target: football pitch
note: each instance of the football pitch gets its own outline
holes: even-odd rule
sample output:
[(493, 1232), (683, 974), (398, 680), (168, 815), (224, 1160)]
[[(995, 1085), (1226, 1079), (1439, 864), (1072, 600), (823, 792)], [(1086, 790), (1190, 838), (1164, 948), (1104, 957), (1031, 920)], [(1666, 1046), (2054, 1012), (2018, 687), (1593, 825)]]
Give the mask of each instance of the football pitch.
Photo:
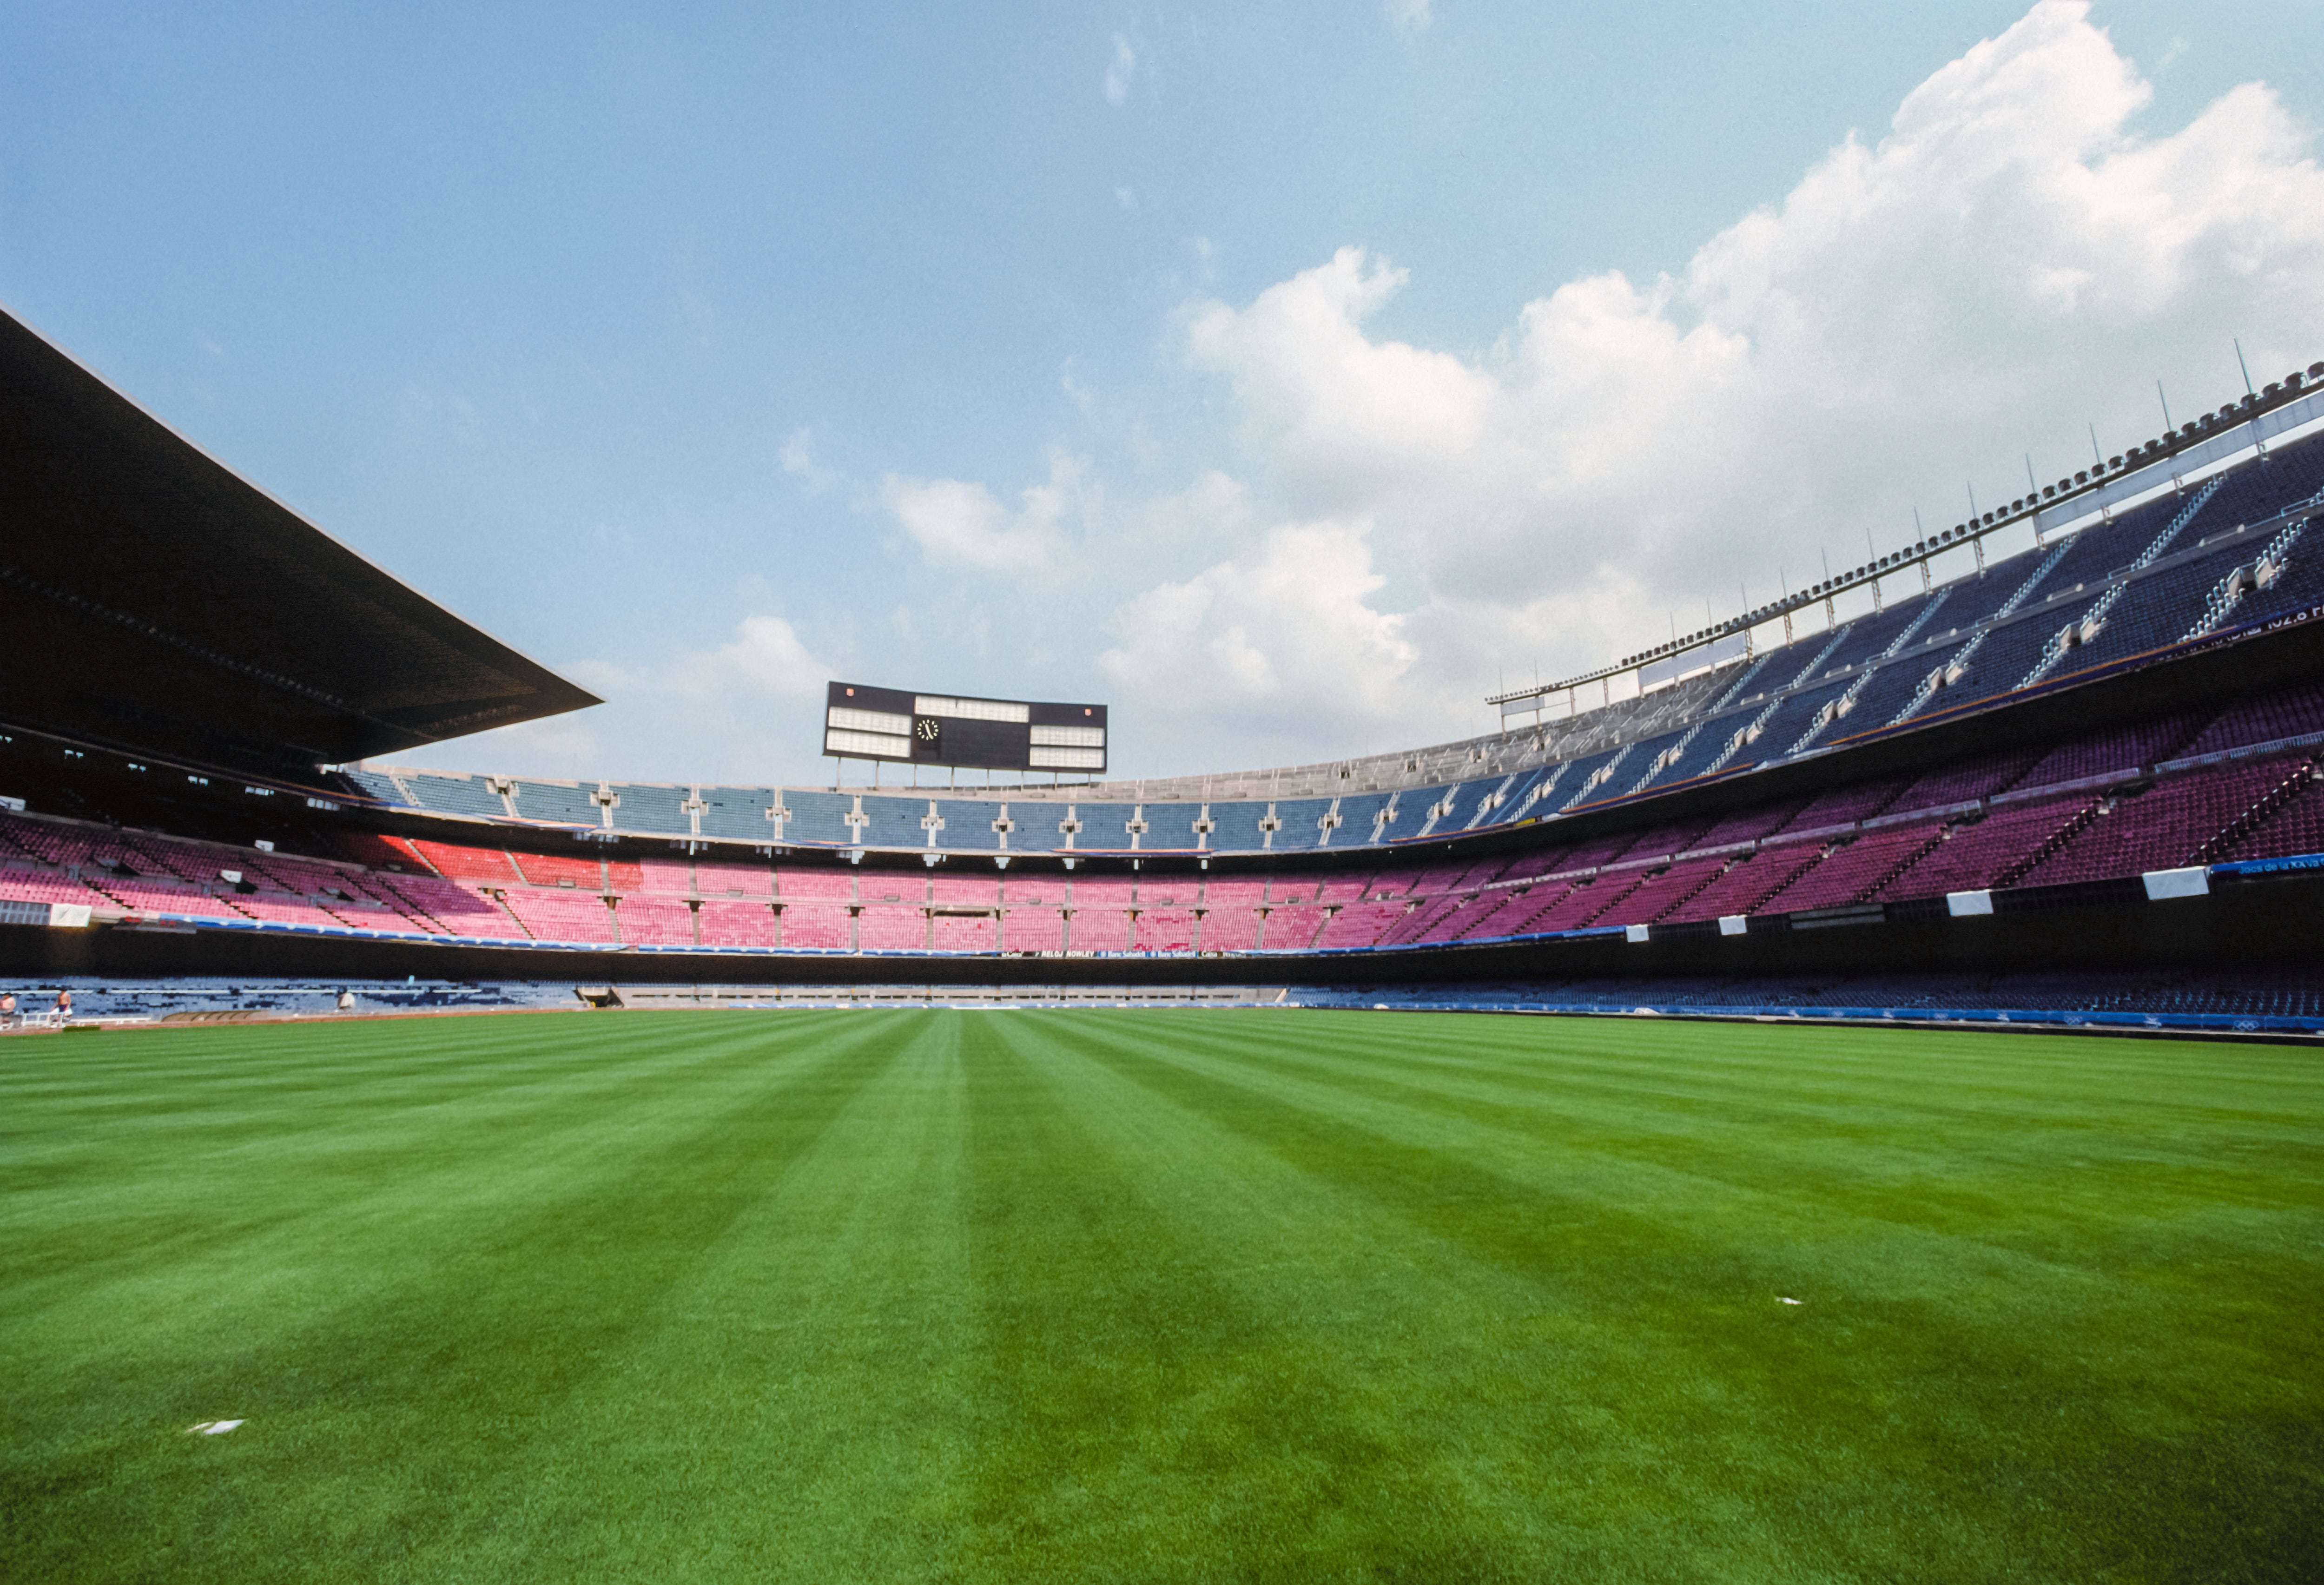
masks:
[(904, 1011), (561, 1014), (370, 1020), (0, 1040), (0, 1577), (10, 1580), (2115, 1580), (2314, 1578), (2324, 1555), (2324, 1055), (2307, 1049), (2036, 1036), (1333, 1011)]

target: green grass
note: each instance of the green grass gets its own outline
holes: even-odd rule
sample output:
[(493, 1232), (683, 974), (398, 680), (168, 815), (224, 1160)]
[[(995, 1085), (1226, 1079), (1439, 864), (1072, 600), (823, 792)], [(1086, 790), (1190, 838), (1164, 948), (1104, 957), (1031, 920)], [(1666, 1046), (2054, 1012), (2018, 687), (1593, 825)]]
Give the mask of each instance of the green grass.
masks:
[[(9, 1039), (0, 1050), (0, 1579), (30, 1580), (2109, 1580), (2315, 1578), (2324, 1555), (2324, 1065), (2308, 1050), (2044, 1037), (1349, 1013), (889, 1011), (510, 1016)], [(184, 1428), (219, 1416), (248, 1423), (217, 1439)]]

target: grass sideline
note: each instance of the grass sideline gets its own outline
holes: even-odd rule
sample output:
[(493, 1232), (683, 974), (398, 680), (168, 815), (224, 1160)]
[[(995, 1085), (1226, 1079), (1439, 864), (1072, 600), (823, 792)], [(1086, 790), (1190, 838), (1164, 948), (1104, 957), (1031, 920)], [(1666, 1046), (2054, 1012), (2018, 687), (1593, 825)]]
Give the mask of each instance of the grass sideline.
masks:
[(203, 1027), (163, 1038), (0, 1044), (0, 1356), (8, 1375), (0, 1461), (0, 1577), (11, 1580), (2092, 1580), (2310, 1578), (2324, 1549), (2324, 1066), (2297, 1049), (1923, 1031), (1325, 1012), (906, 1010), (377, 1020)]

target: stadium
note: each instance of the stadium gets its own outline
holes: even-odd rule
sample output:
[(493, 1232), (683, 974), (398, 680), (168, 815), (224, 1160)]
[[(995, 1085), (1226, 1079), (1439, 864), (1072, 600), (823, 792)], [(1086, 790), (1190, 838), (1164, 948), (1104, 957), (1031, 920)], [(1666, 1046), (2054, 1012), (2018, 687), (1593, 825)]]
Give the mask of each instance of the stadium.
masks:
[(0, 1572), (11, 1579), (2302, 1580), (2324, 1544), (2324, 361), (2251, 376), (2221, 404), (1996, 504), (1783, 594), (1630, 654), (1486, 698), (1494, 730), (1337, 759), (1136, 778), (1116, 775), (1131, 706), (995, 696), (959, 676), (831, 675), (796, 732), (831, 774), (788, 784), (456, 769), (475, 733), (583, 717), (606, 702), (310, 522), (20, 318), (0, 313), (0, 567), (11, 658), (0, 713), (0, 1341), (14, 1387), (0, 1472)]
[[(10, 572), (29, 645), (77, 663), (33, 672), (12, 703), (0, 902), (20, 926), (14, 972), (74, 984), (82, 1010), (135, 1015), (156, 997), (141, 977), (226, 976), (252, 1009), (301, 1006), (301, 981), (408, 981), (405, 1003), (490, 984), (516, 1002), (1011, 998), (1250, 1000), (2088, 1024), (2310, 1035), (2324, 1031), (2305, 918), (2324, 880), (2322, 556), (2304, 539), (2324, 489), (2324, 363), (1867, 566), (1576, 678), (1496, 699), (1505, 726), (1490, 736), (1332, 762), (1131, 783), (1104, 780), (1104, 711), (831, 684), (823, 732), (835, 786), (721, 786), (440, 773), (401, 761), (431, 740), (590, 705), (595, 699), (355, 558), (165, 432), (19, 324), (10, 326), (16, 520), (32, 530)], [(1015, 784), (955, 785), (979, 731), (1018, 738)], [(299, 594), (296, 623), (246, 603), (251, 567)], [(936, 753), (950, 756), (943, 788), (879, 787)], [(2034, 548), (1987, 558), (1987, 538), (2032, 527)], [(1968, 548), (1974, 570), (1935, 583), (1931, 561)], [(1837, 602), (1871, 590), (1873, 609), (1842, 621)]]

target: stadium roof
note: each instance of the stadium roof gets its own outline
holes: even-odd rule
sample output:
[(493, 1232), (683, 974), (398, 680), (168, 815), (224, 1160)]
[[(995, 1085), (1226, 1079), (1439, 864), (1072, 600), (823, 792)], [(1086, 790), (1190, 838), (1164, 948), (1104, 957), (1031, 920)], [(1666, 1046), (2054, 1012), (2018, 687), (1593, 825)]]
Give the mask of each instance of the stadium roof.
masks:
[(34, 731), (251, 772), (283, 773), (382, 754), (593, 705), (600, 701), (407, 586), (196, 448), (12, 316), (0, 312), (0, 642), (10, 657), (0, 720)]

